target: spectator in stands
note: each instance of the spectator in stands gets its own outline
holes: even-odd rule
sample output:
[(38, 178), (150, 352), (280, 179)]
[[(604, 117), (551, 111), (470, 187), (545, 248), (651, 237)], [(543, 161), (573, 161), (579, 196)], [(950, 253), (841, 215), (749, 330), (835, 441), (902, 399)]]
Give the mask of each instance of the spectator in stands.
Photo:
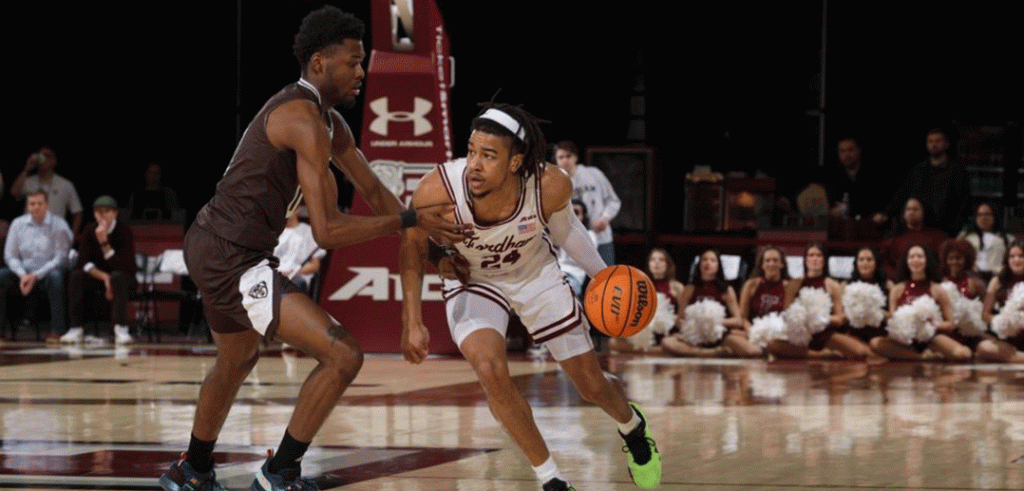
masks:
[(620, 200), (605, 175), (595, 167), (578, 164), (579, 153), (575, 144), (570, 141), (562, 141), (555, 145), (555, 158), (558, 166), (567, 172), (571, 178), (573, 186), (573, 198), (581, 201), (586, 205), (591, 221), (590, 228), (597, 236), (598, 252), (607, 264), (615, 264), (615, 258), (613, 238), (610, 222), (619, 212), (621, 205)]
[[(565, 273), (571, 287), (578, 298), (582, 298), (583, 292), (583, 286), (587, 278), (585, 271), (576, 262), (564, 249), (558, 247), (557, 254), (557, 260), (561, 270)], [(596, 234), (591, 230), (589, 230), (589, 220), (586, 205), (581, 201), (573, 199), (571, 203), (575, 214), (580, 221), (588, 230), (588, 234), (592, 242), (596, 245)]]
[[(133, 340), (129, 331), (127, 312), (127, 303), (132, 292), (137, 288), (136, 275), (135, 248), (131, 230), (126, 222), (118, 218), (119, 206), (113, 197), (106, 195), (97, 198), (93, 204), (93, 213), (95, 220), (87, 225), (79, 240), (81, 250), (79, 255), (77, 267), (73, 268), (68, 280), (68, 299), (70, 314), (70, 329), (59, 339), (63, 343), (80, 343), (83, 339), (83, 326), (86, 298), (98, 300), (102, 294), (102, 302), (110, 303), (115, 344), (130, 344)], [(97, 295), (86, 295), (93, 292)]]
[[(970, 199), (969, 177), (963, 164), (949, 155), (950, 142), (946, 133), (941, 129), (936, 128), (928, 132), (926, 142), (928, 158), (912, 167), (904, 181), (895, 194), (889, 208), (889, 216), (895, 215), (911, 195), (917, 197), (932, 213), (937, 227), (945, 232), (947, 236), (955, 236), (968, 215)], [(884, 221), (888, 219), (885, 215), (876, 216), (876, 221)]]
[(72, 239), (72, 233), (64, 219), (49, 212), (47, 192), (38, 189), (27, 194), (27, 212), (12, 222), (5, 246), (4, 255), (7, 267), (0, 269), (0, 323), (7, 322), (7, 297), (15, 288), (26, 298), (37, 286), (46, 292), (51, 314), (50, 334), (47, 338), (47, 342), (56, 342), (67, 326), (66, 317), (67, 306), (65, 277), (68, 254)]
[(887, 274), (892, 278), (910, 246), (919, 245), (927, 246), (929, 250), (936, 251), (948, 237), (945, 233), (934, 227), (930, 208), (925, 207), (920, 199), (916, 197), (911, 197), (905, 202), (902, 220), (897, 224), (893, 236), (885, 242), (884, 246), (887, 256)]
[(274, 255), (279, 261), (278, 271), (304, 291), (309, 291), (312, 279), (320, 270), (322, 258), (326, 256), (326, 250), (318, 246), (314, 238), (311, 226), (300, 220), (300, 215), (304, 210), (304, 206), (288, 216), (285, 228), (279, 237), (277, 246), (274, 251)]
[(183, 211), (179, 206), (176, 192), (171, 188), (162, 185), (162, 165), (152, 161), (146, 168), (144, 175), (144, 185), (142, 189), (132, 192), (129, 198), (128, 205), (129, 216), (133, 220), (183, 220)]
[(884, 182), (879, 172), (874, 167), (867, 167), (862, 164), (862, 148), (855, 138), (844, 138), (837, 143), (839, 166), (832, 166), (825, 176), (831, 215), (838, 218), (869, 218), (880, 212), (884, 206), (879, 199), (879, 182)]
[(68, 213), (71, 213), (70, 226), (73, 233), (77, 233), (82, 224), (82, 212), (83, 208), (76, 189), (71, 181), (55, 173), (55, 169), (58, 162), (55, 152), (49, 146), (44, 146), (29, 156), (23, 169), (12, 184), (11, 193), (14, 198), (21, 200), (31, 192), (42, 189), (46, 194), (49, 205), (49, 212), (63, 220), (67, 220)]
[(1007, 242), (1006, 236), (1002, 232), (994, 208), (990, 203), (982, 202), (976, 206), (973, 218), (957, 238), (965, 240), (973, 246), (976, 251), (975, 269), (984, 281), (988, 281), (991, 277), (1000, 273), (1005, 255)]

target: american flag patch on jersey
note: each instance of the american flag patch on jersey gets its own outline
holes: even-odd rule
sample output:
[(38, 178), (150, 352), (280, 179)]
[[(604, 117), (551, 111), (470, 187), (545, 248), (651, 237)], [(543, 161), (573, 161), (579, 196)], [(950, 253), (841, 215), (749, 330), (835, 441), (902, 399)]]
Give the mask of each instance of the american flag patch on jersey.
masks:
[(518, 232), (522, 234), (523, 233), (532, 233), (535, 229), (535, 222), (530, 222), (528, 223), (522, 223), (518, 225)]

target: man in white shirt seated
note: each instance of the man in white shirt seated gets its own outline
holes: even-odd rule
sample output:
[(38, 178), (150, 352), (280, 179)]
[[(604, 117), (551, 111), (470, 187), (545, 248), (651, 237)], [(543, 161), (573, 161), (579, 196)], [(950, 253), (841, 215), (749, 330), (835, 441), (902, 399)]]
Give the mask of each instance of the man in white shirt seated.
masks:
[(277, 246), (274, 251), (274, 256), (278, 258), (280, 263), (277, 269), (299, 287), (305, 291), (309, 291), (310, 284), (315, 274), (319, 272), (322, 258), (326, 256), (326, 251), (318, 246), (314, 238), (311, 226), (299, 219), (299, 214), (305, 210), (303, 205), (288, 217), (285, 229), (279, 237)]

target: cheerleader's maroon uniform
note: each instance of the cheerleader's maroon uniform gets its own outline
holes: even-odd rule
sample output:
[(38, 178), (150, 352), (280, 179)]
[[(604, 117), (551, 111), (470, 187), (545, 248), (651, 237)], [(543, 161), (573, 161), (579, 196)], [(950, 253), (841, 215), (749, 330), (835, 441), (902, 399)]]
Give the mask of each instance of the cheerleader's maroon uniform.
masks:
[(785, 305), (785, 288), (782, 280), (771, 281), (761, 278), (753, 294), (750, 305), (748, 320), (752, 320), (758, 317), (764, 316), (772, 312), (783, 312)]
[(959, 279), (955, 279), (947, 276), (943, 280), (953, 282), (960, 294), (969, 299), (975, 299), (979, 296), (971, 291), (970, 285), (972, 277), (966, 274), (965, 274)]
[(671, 281), (668, 279), (661, 279), (659, 280), (653, 280), (653, 284), (656, 292), (665, 295), (669, 300), (673, 307), (673, 311), (677, 313), (679, 312), (678, 298), (671, 292)]

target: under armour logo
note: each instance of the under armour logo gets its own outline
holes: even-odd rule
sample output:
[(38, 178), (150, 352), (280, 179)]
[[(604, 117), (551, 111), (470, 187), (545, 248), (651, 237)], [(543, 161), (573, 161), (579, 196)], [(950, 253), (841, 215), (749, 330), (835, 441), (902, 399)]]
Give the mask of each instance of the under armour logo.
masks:
[(261, 281), (255, 285), (249, 290), (248, 294), (251, 298), (256, 299), (261, 299), (266, 297), (268, 293), (267, 285), (265, 281)]
[(388, 123), (393, 122), (413, 122), (413, 136), (420, 136), (432, 131), (432, 123), (424, 116), (431, 111), (433, 104), (428, 100), (418, 97), (414, 97), (414, 107), (412, 112), (404, 111), (389, 112), (388, 96), (372, 101), (369, 105), (371, 110), (377, 117), (369, 124), (369, 129), (373, 132), (383, 136), (388, 136)]

